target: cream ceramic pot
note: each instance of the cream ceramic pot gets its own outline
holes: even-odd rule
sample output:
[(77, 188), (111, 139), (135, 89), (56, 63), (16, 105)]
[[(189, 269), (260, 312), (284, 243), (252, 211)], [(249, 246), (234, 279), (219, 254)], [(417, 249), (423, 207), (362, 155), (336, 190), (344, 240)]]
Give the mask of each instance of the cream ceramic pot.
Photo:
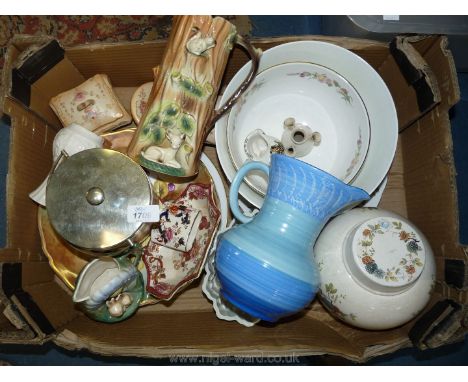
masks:
[(399, 326), (409, 321), (421, 312), (428, 302), (435, 282), (436, 271), (433, 253), (426, 238), (410, 221), (392, 212), (373, 208), (358, 208), (346, 212), (330, 221), (321, 233), (314, 247), (315, 259), (319, 269), (321, 280), (319, 295), (324, 306), (337, 318), (349, 324), (363, 329), (382, 330)]

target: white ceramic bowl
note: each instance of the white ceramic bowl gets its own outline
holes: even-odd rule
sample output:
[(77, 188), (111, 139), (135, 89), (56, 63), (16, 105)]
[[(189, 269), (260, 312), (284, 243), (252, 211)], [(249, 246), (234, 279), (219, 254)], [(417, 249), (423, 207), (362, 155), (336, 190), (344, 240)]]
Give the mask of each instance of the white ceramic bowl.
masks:
[(314, 248), (315, 259), (320, 272), (321, 280), (319, 295), (324, 306), (337, 318), (351, 325), (365, 329), (382, 330), (399, 326), (409, 321), (422, 311), (428, 302), (435, 282), (436, 274), (435, 261), (430, 245), (422, 233), (408, 220), (392, 212), (373, 208), (356, 208), (336, 217), (327, 224), (319, 236)]
[[(269, 68), (287, 63), (308, 63), (325, 67), (343, 77), (360, 97), (367, 111), (370, 129), (370, 138), (366, 157), (361, 167), (350, 184), (363, 189), (370, 194), (374, 192), (385, 177), (391, 165), (396, 149), (398, 134), (398, 124), (396, 112), (391, 94), (379, 74), (364, 60), (350, 51), (330, 43), (315, 41), (299, 41), (279, 45), (264, 52), (260, 61), (259, 71), (263, 72)], [(228, 123), (230, 113), (219, 120), (216, 124), (215, 135), (217, 152), (222, 168), (230, 182), (233, 179), (237, 171), (229, 152), (228, 137)], [(240, 69), (228, 85), (219, 102), (223, 103), (231, 96), (251, 66), (250, 62)], [(255, 191), (245, 181), (240, 188), (240, 193), (245, 200), (255, 207), (260, 207), (263, 203), (263, 196)]]
[[(269, 165), (269, 155), (263, 155), (265, 151), (269, 154), (269, 144), (258, 147), (250, 145), (252, 132), (259, 129), (269, 136), (274, 137), (272, 143), (281, 142), (285, 155), (292, 156), (330, 173), (347, 184), (352, 180), (364, 161), (369, 141), (369, 122), (366, 109), (359, 95), (347, 81), (337, 73), (325, 67), (314, 64), (297, 62), (279, 65), (269, 68), (258, 74), (250, 88), (235, 105), (229, 115), (227, 134), (228, 149), (235, 168), (239, 169), (245, 161), (258, 158), (260, 154)], [(247, 181), (252, 188), (265, 196), (268, 180), (264, 173), (249, 175)], [(290, 118), (294, 119), (294, 126), (285, 124)], [(314, 142), (314, 134), (319, 133), (319, 142)]]

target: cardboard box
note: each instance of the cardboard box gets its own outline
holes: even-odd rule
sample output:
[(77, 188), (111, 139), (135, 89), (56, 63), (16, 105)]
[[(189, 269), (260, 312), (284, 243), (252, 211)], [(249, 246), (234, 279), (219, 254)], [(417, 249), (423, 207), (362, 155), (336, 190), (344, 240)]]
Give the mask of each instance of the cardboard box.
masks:
[[(18, 35), (8, 50), (3, 78), (5, 96), (3, 100), (4, 119), (11, 125), (7, 197), (7, 246), (0, 250), (2, 293), (0, 290), (0, 343), (41, 343), (52, 341), (67, 349), (87, 349), (100, 354), (154, 357), (181, 355), (308, 355), (325, 354), (342, 356), (355, 361), (361, 361), (406, 347), (435, 347), (462, 339), (466, 331), (468, 295), (465, 283), (451, 283), (450, 275), (463, 273), (466, 268), (466, 249), (458, 244), (457, 202), (449, 116), (449, 109), (460, 99), (456, 74), (446, 38), (437, 36), (398, 38), (389, 45), (375, 41), (319, 36), (308, 36), (254, 40), (254, 44), (264, 50), (281, 43), (302, 39), (315, 39), (340, 45), (353, 51), (372, 65), (386, 82), (395, 100), (400, 128), (399, 145), (380, 206), (408, 217), (426, 234), (437, 257), (437, 285), (432, 300), (423, 313), (404, 326), (392, 330), (371, 332), (352, 328), (332, 318), (317, 300), (304, 312), (275, 325), (263, 324), (250, 328), (217, 319), (211, 305), (203, 295), (198, 282), (181, 294), (175, 301), (142, 308), (129, 320), (113, 325), (94, 322), (74, 308), (70, 292), (54, 274), (42, 252), (36, 221), (37, 207), (27, 196), (45, 177), (51, 166), (51, 143), (60, 123), (47, 104), (51, 97), (78, 84), (97, 73), (108, 74), (122, 102), (129, 109), (129, 97), (138, 85), (152, 80), (152, 69), (161, 59), (165, 45), (164, 41), (141, 43), (92, 44), (63, 49), (54, 41)], [(248, 58), (242, 51), (236, 50), (230, 59), (223, 83), (227, 83)], [(220, 168), (213, 147), (204, 150)], [(448, 273), (445, 267), (446, 262), (451, 264)]]

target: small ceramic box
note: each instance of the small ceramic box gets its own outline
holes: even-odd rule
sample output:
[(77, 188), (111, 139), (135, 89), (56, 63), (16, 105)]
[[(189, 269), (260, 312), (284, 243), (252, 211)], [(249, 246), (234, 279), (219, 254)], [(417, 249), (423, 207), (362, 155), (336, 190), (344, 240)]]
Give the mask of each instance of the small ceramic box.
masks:
[(74, 123), (81, 125), (98, 134), (113, 130), (124, 125), (131, 123), (132, 119), (120, 102), (114, 93), (108, 76), (104, 74), (97, 74), (78, 86), (62, 93), (52, 98), (49, 103), (51, 107), (57, 115), (64, 126)]

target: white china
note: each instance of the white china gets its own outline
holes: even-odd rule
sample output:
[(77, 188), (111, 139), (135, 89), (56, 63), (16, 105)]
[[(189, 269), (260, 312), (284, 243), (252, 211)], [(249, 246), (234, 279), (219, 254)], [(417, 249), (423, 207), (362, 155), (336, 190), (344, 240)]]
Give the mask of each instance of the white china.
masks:
[[(251, 133), (259, 130), (275, 138), (266, 146), (268, 150), (260, 150), (262, 155), (257, 158), (268, 164), (271, 148), (278, 152), (277, 144), (281, 145), (281, 151), (286, 155), (294, 157), (330, 173), (344, 182), (349, 183), (357, 173), (365, 158), (369, 141), (369, 122), (365, 107), (359, 95), (345, 79), (326, 67), (309, 63), (288, 63), (269, 68), (258, 74), (250, 88), (233, 108), (228, 117), (227, 137), (228, 149), (235, 167), (239, 169), (245, 161), (255, 159), (256, 150), (252, 150), (248, 144)], [(247, 177), (248, 184), (260, 194), (265, 195), (268, 180), (264, 174), (256, 173)]]
[(422, 233), (408, 220), (392, 212), (373, 208), (356, 208), (339, 215), (327, 224), (321, 233), (314, 247), (315, 259), (320, 272), (321, 280), (319, 296), (324, 306), (337, 318), (349, 324), (363, 329), (382, 330), (400, 326), (418, 315), (428, 302), (435, 282), (436, 272), (434, 256), (429, 243)]
[(202, 153), (200, 159), (210, 175), (211, 176), (215, 191), (218, 198), (219, 203), (217, 206), (221, 214), (221, 218), (219, 226), (219, 230), (223, 230), (227, 227), (228, 213), (228, 205), (226, 193), (224, 186), (223, 181), (216, 167), (205, 153)]
[(377, 208), (379, 205), (388, 182), (388, 177), (385, 177), (385, 178), (371, 197), (363, 206), (364, 207), (370, 207)]
[[(348, 50), (330, 43), (315, 41), (299, 41), (280, 45), (265, 51), (261, 57), (259, 72), (261, 73), (270, 68), (287, 63), (305, 63), (311, 65), (319, 65), (328, 69), (347, 81), (350, 86), (358, 95), (366, 109), (370, 128), (370, 136), (367, 154), (362, 165), (357, 173), (349, 184), (361, 188), (370, 194), (374, 192), (385, 178), (392, 162), (396, 148), (398, 133), (398, 124), (396, 112), (391, 94), (380, 76), (365, 60)], [(229, 181), (233, 179), (237, 171), (232, 156), (229, 152), (228, 133), (228, 125), (232, 111), (217, 122), (215, 133), (217, 153), (222, 167)], [(258, 208), (263, 204), (263, 196), (245, 182), (240, 186), (240, 194), (250, 204)], [(220, 103), (225, 102), (231, 95), (237, 87), (241, 79), (250, 68), (250, 61), (238, 72), (230, 82), (221, 98)], [(274, 135), (267, 129), (262, 129), (266, 135)], [(244, 145), (244, 140), (240, 138), (236, 145)], [(250, 126), (251, 132), (260, 126)], [(311, 153), (319, 147), (312, 148)], [(275, 138), (281, 139), (281, 134)]]

